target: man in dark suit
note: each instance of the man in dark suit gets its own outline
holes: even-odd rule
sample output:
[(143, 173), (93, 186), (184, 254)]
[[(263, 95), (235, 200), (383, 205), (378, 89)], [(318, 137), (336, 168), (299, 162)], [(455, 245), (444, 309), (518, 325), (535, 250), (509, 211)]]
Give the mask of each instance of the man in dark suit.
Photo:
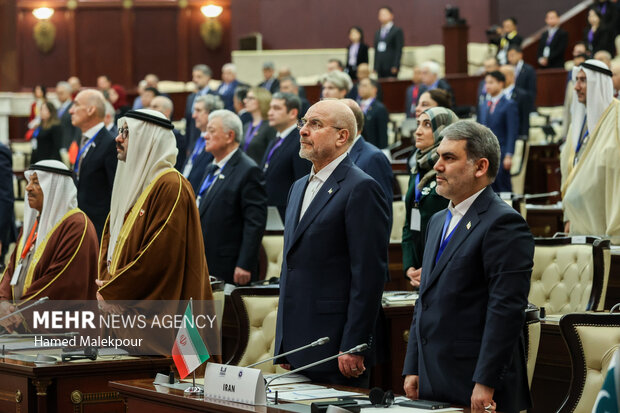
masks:
[(369, 378), (367, 367), (371, 367), (374, 359), (375, 331), (376, 320), (381, 304), (384, 276), (387, 270), (387, 248), (389, 241), (388, 205), (382, 190), (377, 182), (354, 165), (346, 151), (357, 133), (354, 116), (348, 107), (338, 100), (320, 101), (309, 109), (300, 131), (302, 146), (299, 155), (311, 161), (313, 166), (310, 175), (296, 181), (290, 192), (284, 236), (284, 257), (280, 282), (280, 296), (276, 329), (275, 354), (281, 354), (324, 336), (330, 337), (329, 343), (288, 356), (279, 362), (290, 363), (290, 368), (296, 368), (317, 360), (345, 351), (366, 342), (370, 348), (360, 354), (349, 354), (307, 370), (303, 373), (317, 382), (355, 386), (368, 386)]
[(362, 133), (370, 143), (381, 149), (387, 147), (388, 141), (387, 131), (389, 119), (389, 114), (385, 106), (380, 101), (376, 99), (378, 87), (377, 81), (373, 79), (367, 78), (360, 80), (359, 86), (359, 92), (361, 100), (360, 105), (365, 117), (363, 132)]
[(489, 129), (471, 121), (460, 121), (443, 130), (443, 139), (438, 148), (439, 159), (433, 168), (437, 171), (437, 193), (451, 201), (448, 208), (434, 215), (428, 225), (419, 294), (412, 321), (403, 372), (406, 376), (404, 387), (407, 397), (441, 401), (466, 406), (477, 412), (489, 410), (513, 413), (526, 409), (530, 402), (522, 334), (533, 263), (534, 242), (525, 220), (488, 188), (500, 166), (500, 149), (496, 138)]
[(242, 285), (258, 279), (258, 256), (267, 216), (267, 199), (263, 174), (254, 161), (238, 148), (242, 130), (241, 120), (233, 112), (225, 110), (216, 110), (209, 115), (205, 150), (215, 157), (208, 167), (197, 194), (197, 201), (199, 210), (206, 256), (210, 274), (222, 279), (228, 283)]
[(440, 73), (440, 68), (439, 64), (433, 61), (428, 61), (420, 64), (421, 74), (421, 79), (422, 83), (419, 94), (435, 89), (442, 89), (450, 93), (452, 108), (456, 105), (454, 94), (450, 84), (444, 79), (439, 77)]
[(265, 177), (268, 205), (277, 207), (283, 222), (285, 218), (285, 214), (287, 203), (287, 196), (292, 185), (296, 180), (306, 175), (310, 169), (311, 165), (307, 160), (300, 158), (299, 153), (300, 149), (299, 132), (297, 128), (297, 118), (300, 107), (300, 101), (298, 97), (289, 93), (279, 92), (273, 95), (268, 113), (269, 125), (277, 131), (276, 138), (272, 140), (265, 152), (261, 165)]
[(511, 65), (502, 65), (499, 70), (504, 75), (505, 81), (503, 93), (508, 99), (516, 102), (519, 115), (518, 137), (527, 140), (529, 133), (529, 112), (527, 112), (528, 104), (528, 95), (526, 91), (518, 87), (514, 83), (514, 67)]
[(280, 86), (279, 79), (275, 75), (275, 67), (273, 62), (265, 62), (262, 67), (263, 75), (265, 80), (257, 86), (262, 87), (269, 91), (273, 94), (280, 90)]
[[(478, 85), (477, 94), (478, 98), (477, 111), (477, 119), (481, 116), (478, 110), (481, 104), (485, 101), (487, 93), (486, 89), (485, 80), (484, 76), (480, 81)], [(500, 70), (500, 65), (496, 57), (492, 57), (487, 59), (483, 62), (484, 74)]]
[[(178, 151), (175, 165), (175, 169), (181, 172), (185, 163), (186, 157), (187, 145), (186, 136), (182, 134), (176, 127), (173, 131), (176, 142), (176, 146)], [(150, 109), (158, 111), (166, 116), (166, 118), (172, 121), (171, 119), (174, 107), (172, 100), (168, 97), (161, 95), (152, 99), (150, 103)]]
[(512, 188), (510, 175), (510, 171), (512, 164), (512, 155), (514, 151), (515, 142), (518, 136), (519, 128), (519, 110), (516, 102), (507, 98), (503, 92), (505, 81), (504, 75), (498, 71), (487, 73), (486, 78), (487, 97), (485, 101), (479, 109), (480, 117), (477, 122), (490, 128), (498, 139), (501, 151), (501, 166), (493, 183), (493, 189), (498, 192), (511, 192)]
[(105, 100), (102, 93), (91, 89), (78, 93), (70, 110), (73, 125), (79, 128), (82, 133), (80, 147), (74, 168), (77, 181), (78, 201), (78, 207), (90, 218), (94, 225), (99, 239), (101, 239), (102, 230), (110, 210), (110, 203), (117, 163), (116, 142), (104, 126), (105, 106)]
[(71, 115), (69, 111), (73, 103), (71, 96), (72, 91), (70, 83), (63, 81), (57, 83), (56, 88), (56, 93), (60, 103), (57, 113), (62, 129), (62, 147), (67, 151), (74, 141), (79, 143), (81, 136), (81, 131), (72, 125), (71, 119)]
[(308, 100), (299, 94), (299, 86), (294, 78), (289, 76), (287, 76), (280, 79), (280, 91), (286, 93), (290, 93), (294, 95), (298, 96), (301, 102), (301, 109), (298, 115), (298, 119), (301, 119), (305, 114), (309, 108), (310, 104)]
[(524, 62), (522, 58), (522, 52), (520, 46), (510, 46), (508, 53), (508, 62), (515, 67), (515, 85), (528, 93), (528, 114), (535, 110), (535, 103), (537, 92), (537, 82), (535, 69), (530, 65)]
[(193, 108), (196, 97), (208, 94), (218, 95), (216, 91), (208, 87), (212, 76), (212, 72), (208, 65), (200, 64), (194, 66), (192, 70), (192, 80), (196, 86), (197, 90), (196, 92), (189, 95), (186, 102), (185, 112), (186, 128), (186, 133), (188, 148), (193, 148), (201, 132), (195, 127), (193, 116)]
[(539, 65), (543, 68), (564, 68), (564, 56), (568, 40), (568, 33), (560, 28), (560, 19), (557, 10), (549, 10), (546, 14), (545, 22), (548, 28), (542, 35), (539, 41), (537, 55)]
[(4, 267), (4, 258), (10, 244), (16, 240), (14, 209), (13, 176), (12, 165), (12, 155), (10, 149), (2, 143), (0, 143), (0, 272)]
[(415, 118), (416, 107), (418, 103), (418, 100), (421, 94), (422, 87), (421, 74), (421, 68), (417, 65), (413, 70), (412, 84), (407, 89), (405, 95), (405, 112), (407, 118)]
[(375, 33), (374, 44), (375, 53), (374, 62), (374, 69), (379, 78), (397, 77), (400, 66), (400, 62), (404, 43), (404, 36), (401, 28), (394, 26), (393, 22), (394, 16), (391, 8), (384, 6), (379, 9), (378, 18), (381, 24), (381, 28)]
[(523, 37), (518, 34), (517, 21), (515, 17), (511, 17), (506, 19), (502, 22), (502, 27), (500, 30), (501, 37), (499, 41), (498, 49), (496, 57), (501, 64), (507, 64), (508, 62), (507, 55), (509, 47), (515, 45), (520, 47), (523, 41)]
[(235, 65), (231, 63), (228, 63), (222, 66), (222, 82), (217, 91), (218, 94), (222, 99), (227, 110), (234, 111), (234, 94), (236, 87), (240, 84), (236, 78), (236, 69)]

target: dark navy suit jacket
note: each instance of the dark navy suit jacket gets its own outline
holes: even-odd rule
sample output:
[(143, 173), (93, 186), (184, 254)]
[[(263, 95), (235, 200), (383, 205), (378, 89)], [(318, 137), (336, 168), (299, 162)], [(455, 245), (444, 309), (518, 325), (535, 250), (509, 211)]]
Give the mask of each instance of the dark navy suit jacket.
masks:
[(518, 107), (516, 102), (507, 98), (506, 96), (502, 96), (496, 105), (492, 114), (487, 105), (488, 101), (484, 101), (479, 108), (480, 117), (477, 122), (490, 128), (497, 137), (499, 141), (501, 152), (501, 160), (508, 153), (513, 154), (514, 150), (515, 142), (517, 138), (519, 130), (519, 114)]
[(266, 149), (261, 164), (261, 168), (264, 172), (268, 199), (268, 205), (277, 207), (283, 221), (285, 220), (285, 214), (287, 203), (287, 196), (292, 185), (296, 180), (306, 175), (310, 172), (312, 164), (299, 156), (300, 145), (299, 138), (300, 140), (299, 131), (295, 128), (284, 140), (282, 144), (275, 150), (269, 162), (269, 166), (265, 169), (266, 160), (271, 150), (278, 140), (277, 137), (273, 139)]
[[(371, 348), (364, 355), (366, 368), (373, 364), (376, 320), (380, 308), (385, 274), (387, 270), (387, 249), (389, 241), (388, 206), (379, 184), (353, 164), (348, 155), (336, 168), (317, 193), (300, 221), (299, 218), (308, 176), (296, 181), (290, 191), (284, 234), (284, 257), (282, 267), (275, 345), (275, 354), (280, 354), (325, 336), (331, 337), (328, 344), (286, 356), (293, 367), (298, 367), (349, 349), (361, 343), (368, 343)], [(308, 371), (340, 378), (337, 359), (314, 367)]]
[(9, 244), (16, 240), (16, 235), (14, 211), (13, 177), (12, 164), (12, 153), (8, 147), (0, 142), (0, 241), (2, 244), (2, 251), (0, 251), (0, 259), (4, 258), (4, 252), (8, 251)]
[(374, 99), (364, 114), (365, 121), (364, 123), (363, 134), (369, 140), (367, 141), (379, 148), (383, 148), (387, 147), (388, 136), (387, 131), (389, 120), (389, 114), (384, 104), (377, 99)]
[(224, 103), (226, 109), (235, 112), (234, 105), (233, 100), (234, 102), (234, 93), (236, 88), (239, 84), (238, 80), (234, 80), (234, 81), (227, 85), (226, 89), (224, 90), (225, 85), (223, 82), (219, 87), (217, 92), (222, 99)]
[(104, 126), (97, 134), (82, 161), (77, 182), (78, 207), (90, 218), (94, 225), (99, 239), (101, 239), (104, 224), (110, 211), (111, 194), (118, 160), (115, 140)]
[(524, 219), (487, 187), (478, 197), (461, 220), (437, 263), (435, 262), (447, 210), (440, 211), (431, 218), (427, 230), (419, 296), (414, 309), (403, 374), (419, 375), (419, 398), (442, 401), (468, 406), (475, 382), (495, 388), (494, 398), (498, 411), (513, 413), (524, 409), (530, 403), (522, 332), (524, 325), (534, 253), (534, 240)]
[(383, 152), (373, 145), (369, 143), (361, 136), (355, 143), (351, 149), (349, 155), (356, 166), (357, 166), (378, 182), (384, 193), (389, 206), (391, 216), (393, 198), (394, 198), (393, 180), (394, 180), (392, 168), (390, 162)]
[(524, 62), (520, 71), (515, 79), (515, 86), (524, 90), (527, 92), (529, 98), (528, 102), (529, 104), (527, 109), (529, 113), (535, 110), (535, 104), (537, 92), (537, 83), (536, 72), (534, 68), (530, 65)]
[[(195, 98), (199, 95), (196, 93), (191, 93), (187, 98), (185, 112), (184, 116), (186, 121), (186, 134), (187, 148), (193, 148), (195, 143), (197, 139), (200, 135), (200, 131), (195, 125), (195, 121), (192, 116), (193, 112), (193, 105)], [(206, 94), (212, 94), (217, 95), (216, 91), (209, 89)]]
[(199, 210), (206, 256), (210, 274), (222, 279), (229, 283), (233, 283), (234, 268), (238, 266), (252, 273), (252, 280), (258, 280), (258, 256), (267, 216), (267, 202), (263, 173), (251, 158), (238, 149), (226, 163), (218, 178), (201, 198)]

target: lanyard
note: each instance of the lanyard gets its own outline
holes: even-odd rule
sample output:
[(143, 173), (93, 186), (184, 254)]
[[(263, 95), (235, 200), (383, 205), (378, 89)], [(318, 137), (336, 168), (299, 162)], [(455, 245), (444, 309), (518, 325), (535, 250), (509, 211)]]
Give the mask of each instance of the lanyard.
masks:
[(38, 232), (38, 218), (37, 218), (33, 227), (28, 237), (21, 254), (21, 260), (25, 259), (29, 252), (32, 246), (35, 242), (37, 238)]
[(421, 192), (418, 188), (418, 186), (420, 182), (420, 173), (419, 171), (416, 175), (415, 180), (415, 188), (414, 186), (415, 192), (415, 201), (418, 205), (421, 199)]
[(268, 155), (265, 164), (264, 169), (267, 169), (269, 165), (269, 162), (273, 155), (276, 149), (283, 143), (284, 139), (285, 138), (280, 137), (278, 142), (273, 146)]
[[(585, 133), (581, 138), (581, 135), (575, 150), (575, 154), (578, 154), (580, 150), (583, 143), (588, 136), (589, 135), (589, 131), (586, 127), (586, 132)], [(580, 130), (580, 133), (586, 126), (586, 123), (587, 117), (584, 117), (584, 121)]]
[(205, 139), (201, 136), (200, 135), (195, 145), (194, 151), (192, 152), (191, 159), (192, 164), (193, 164), (196, 158), (204, 149), (206, 145), (206, 143)]
[[(222, 173), (226, 163), (220, 168), (217, 168), (211, 173), (206, 176), (201, 187), (200, 188), (198, 196), (200, 199), (207, 189), (211, 187), (211, 186), (215, 181), (218, 176)], [(214, 164), (212, 164), (216, 166), (218, 165)]]
[(85, 152), (88, 147), (93, 143), (98, 134), (101, 129), (93, 136), (93, 137), (89, 139), (85, 145), (80, 149), (77, 155), (76, 160), (74, 166), (74, 171), (77, 175), (78, 172), (79, 164), (81, 157)]
[(256, 135), (263, 121), (262, 120), (254, 127), (251, 122), (246, 133), (245, 140), (244, 149), (243, 147), (244, 152), (246, 152), (248, 147), (252, 140)]
[(439, 261), (440, 257), (443, 252), (458, 226), (458, 223), (448, 235), (444, 239), (452, 217), (452, 213), (448, 210), (442, 232), (442, 240), (436, 257), (435, 264)]

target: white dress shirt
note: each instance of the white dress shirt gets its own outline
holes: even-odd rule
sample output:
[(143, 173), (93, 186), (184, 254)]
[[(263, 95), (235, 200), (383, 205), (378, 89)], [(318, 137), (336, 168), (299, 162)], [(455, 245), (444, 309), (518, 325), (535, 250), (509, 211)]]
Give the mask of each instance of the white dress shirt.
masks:
[(345, 152), (332, 161), (317, 173), (314, 172), (314, 167), (312, 168), (304, 196), (300, 216), (300, 221), (314, 198), (325, 182), (337, 167), (345, 158), (349, 152)]
[(448, 206), (448, 209), (452, 215), (452, 217), (449, 225), (444, 236), (444, 239), (451, 233), (461, 220), (468, 211), (473, 203), (486, 187), (479, 191), (469, 197), (455, 206), (453, 204), (451, 200)]

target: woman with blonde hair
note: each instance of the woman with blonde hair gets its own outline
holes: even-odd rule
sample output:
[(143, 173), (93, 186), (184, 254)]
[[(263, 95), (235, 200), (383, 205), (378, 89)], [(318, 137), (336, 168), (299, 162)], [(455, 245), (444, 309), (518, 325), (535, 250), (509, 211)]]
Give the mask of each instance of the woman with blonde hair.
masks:
[(276, 134), (276, 130), (269, 126), (268, 117), (269, 108), (272, 96), (269, 91), (261, 87), (251, 87), (243, 101), (246, 109), (252, 116), (252, 121), (245, 123), (243, 130), (243, 137), (240, 144), (240, 148), (259, 165), (269, 144)]

